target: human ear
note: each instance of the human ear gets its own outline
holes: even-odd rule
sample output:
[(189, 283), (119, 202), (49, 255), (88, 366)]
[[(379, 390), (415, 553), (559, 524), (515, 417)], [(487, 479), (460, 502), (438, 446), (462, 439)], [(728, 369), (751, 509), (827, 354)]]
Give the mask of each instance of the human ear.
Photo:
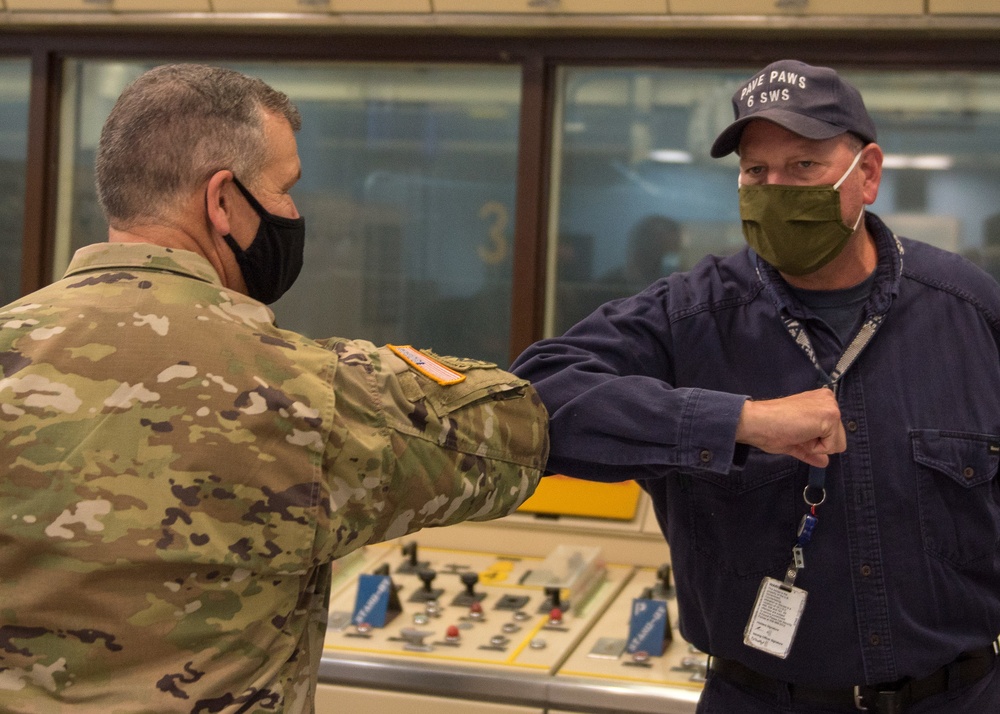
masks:
[(881, 179), (882, 167), (884, 156), (880, 147), (874, 143), (868, 143), (862, 150), (862, 155), (858, 165), (865, 180), (862, 187), (864, 205), (870, 205), (874, 203), (877, 197)]
[(233, 173), (228, 170), (221, 170), (212, 175), (207, 184), (206, 191), (206, 209), (208, 220), (214, 230), (222, 236), (231, 234), (232, 212), (233, 205), (230, 197), (235, 189), (233, 182)]

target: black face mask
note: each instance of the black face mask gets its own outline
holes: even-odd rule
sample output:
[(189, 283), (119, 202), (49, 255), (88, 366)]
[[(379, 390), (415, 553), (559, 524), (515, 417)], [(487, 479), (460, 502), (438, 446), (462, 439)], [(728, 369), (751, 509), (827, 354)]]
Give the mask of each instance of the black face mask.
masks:
[(243, 250), (231, 235), (227, 234), (224, 238), (236, 257), (248, 290), (249, 296), (266, 304), (274, 303), (290, 288), (297, 278), (302, 267), (305, 235), (305, 223), (302, 217), (292, 219), (274, 215), (268, 212), (234, 175), (233, 181), (260, 218), (260, 224), (255, 237), (247, 249)]

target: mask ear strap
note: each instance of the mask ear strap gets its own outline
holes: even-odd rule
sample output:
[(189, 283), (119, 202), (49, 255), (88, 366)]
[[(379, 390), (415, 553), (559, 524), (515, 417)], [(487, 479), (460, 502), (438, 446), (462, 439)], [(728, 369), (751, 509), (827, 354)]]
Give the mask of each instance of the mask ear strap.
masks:
[(264, 208), (248, 189), (233, 174), (232, 179), (234, 184), (243, 195), (247, 201), (255, 210), (259, 215), (268, 213)]
[(859, 151), (855, 156), (853, 162), (844, 174), (833, 186), (833, 190), (838, 190), (842, 184), (851, 173), (859, 162), (862, 151)]
[[(850, 166), (841, 178), (833, 187), (834, 190), (838, 190), (840, 186), (852, 172), (858, 163), (861, 157), (862, 151), (859, 151), (855, 156)], [(852, 228), (852, 232), (856, 231), (862, 220), (865, 212), (865, 208), (863, 204), (861, 211)]]
[(864, 205), (863, 205), (860, 213), (852, 228), (852, 232), (856, 231), (862, 220), (865, 213), (865, 209)]

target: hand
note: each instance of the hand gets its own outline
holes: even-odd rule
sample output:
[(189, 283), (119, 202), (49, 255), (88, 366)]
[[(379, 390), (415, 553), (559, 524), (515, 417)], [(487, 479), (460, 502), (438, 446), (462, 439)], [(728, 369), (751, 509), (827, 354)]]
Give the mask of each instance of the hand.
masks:
[(813, 466), (824, 467), (829, 463), (829, 454), (843, 452), (846, 448), (846, 436), (835, 397), (831, 389), (821, 388), (786, 397), (770, 400), (745, 402), (736, 431), (736, 441), (754, 446), (768, 453), (790, 455)]

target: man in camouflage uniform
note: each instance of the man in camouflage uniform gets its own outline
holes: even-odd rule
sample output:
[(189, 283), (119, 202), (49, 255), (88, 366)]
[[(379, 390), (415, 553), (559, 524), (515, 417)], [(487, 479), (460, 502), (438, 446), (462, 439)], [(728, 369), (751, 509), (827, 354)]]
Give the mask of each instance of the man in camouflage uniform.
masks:
[(7, 712), (310, 712), (324, 636), (331, 561), (367, 544), (397, 537), (425, 528), (510, 514), (533, 491), (547, 455), (547, 418), (530, 385), (489, 364), (334, 338), (317, 342), (277, 328), (267, 306), (293, 281), (301, 264), (302, 222), (288, 193), (301, 172), (294, 136), (301, 119), (286, 97), (256, 79), (213, 67), (173, 66), (147, 72), (124, 92), (103, 129), (97, 167), (98, 192), (110, 225), (109, 242), (80, 249), (63, 279), (0, 310), (0, 689), (0, 710)]

